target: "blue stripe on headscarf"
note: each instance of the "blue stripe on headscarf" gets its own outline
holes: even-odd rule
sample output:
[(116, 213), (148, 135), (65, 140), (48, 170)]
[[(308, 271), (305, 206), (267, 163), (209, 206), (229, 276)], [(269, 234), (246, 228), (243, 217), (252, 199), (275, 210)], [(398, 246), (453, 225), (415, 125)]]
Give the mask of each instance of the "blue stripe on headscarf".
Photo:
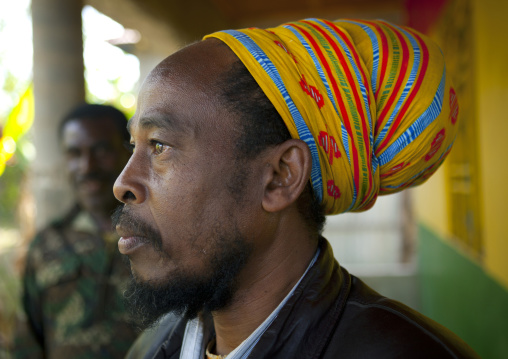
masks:
[(225, 32), (232, 36), (243, 45), (258, 62), (277, 87), (281, 94), (290, 112), (297, 129), (300, 139), (304, 141), (308, 146), (310, 150), (312, 158), (311, 181), (316, 199), (321, 203), (323, 196), (323, 188), (320, 164), (317, 147), (314, 138), (304, 120), (289, 94), (284, 84), (278, 71), (266, 54), (249, 36), (241, 32), (234, 30), (226, 30)]

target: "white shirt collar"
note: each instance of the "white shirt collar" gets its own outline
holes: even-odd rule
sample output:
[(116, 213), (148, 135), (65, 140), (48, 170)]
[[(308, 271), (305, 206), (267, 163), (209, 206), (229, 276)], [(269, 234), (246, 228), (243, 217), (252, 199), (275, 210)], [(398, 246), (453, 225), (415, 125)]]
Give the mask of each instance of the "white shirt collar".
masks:
[[(288, 294), (277, 307), (254, 332), (227, 356), (227, 359), (243, 359), (247, 358), (263, 334), (276, 318), (282, 308), (292, 296), (303, 278), (316, 261), (320, 252), (319, 246), (317, 251), (304, 273)], [(209, 332), (200, 316), (187, 322), (181, 349), (180, 359), (200, 359), (204, 358), (206, 345), (211, 338), (205, 338), (205, 333)]]

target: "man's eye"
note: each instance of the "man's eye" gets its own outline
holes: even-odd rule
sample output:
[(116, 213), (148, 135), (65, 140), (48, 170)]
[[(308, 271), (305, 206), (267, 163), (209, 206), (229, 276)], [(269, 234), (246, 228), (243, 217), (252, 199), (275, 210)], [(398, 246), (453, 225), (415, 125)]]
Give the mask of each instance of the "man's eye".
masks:
[(154, 140), (154, 145), (155, 151), (154, 149), (155, 154), (162, 154), (168, 147), (168, 146), (159, 142), (155, 141)]
[(104, 144), (100, 144), (102, 145), (95, 146), (94, 151), (95, 155), (99, 157), (101, 157), (110, 153), (113, 152), (111, 146)]

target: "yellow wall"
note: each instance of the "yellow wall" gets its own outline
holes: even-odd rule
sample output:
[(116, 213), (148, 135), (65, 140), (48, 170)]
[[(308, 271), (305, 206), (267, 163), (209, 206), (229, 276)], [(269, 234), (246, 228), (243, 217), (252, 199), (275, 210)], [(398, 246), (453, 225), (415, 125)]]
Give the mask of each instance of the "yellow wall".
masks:
[[(484, 0), (471, 0), (470, 24), (474, 36), (472, 40), (474, 57), (471, 61), (474, 76), (471, 80), (474, 105), (461, 107), (468, 107), (474, 110), (478, 130), (477, 137), (479, 153), (480, 192), (481, 208), (477, 212), (481, 214), (483, 250), (479, 258), (479, 263), (485, 271), (508, 288), (508, 78), (508, 22), (505, 18), (508, 14), (508, 1)], [(450, 164), (446, 163), (427, 183), (413, 191), (417, 219), (430, 228), (442, 238), (452, 239), (448, 207), (449, 203), (447, 193), (449, 189), (446, 176)], [(456, 248), (460, 247), (452, 241)]]
[(422, 186), (412, 189), (412, 196), (417, 220), (430, 228), (438, 235), (442, 238), (449, 238), (451, 233), (450, 233), (448, 217), (447, 204), (448, 204), (445, 186), (445, 176), (444, 176), (446, 161), (444, 165), (426, 182)]
[(482, 176), (482, 194), (484, 201), (483, 217), (484, 229), (484, 262), (486, 270), (508, 287), (508, 158), (508, 32), (508, 1), (486, 0), (473, 0), (473, 22), (475, 37), (475, 58), (477, 110), (477, 117), (479, 121), (480, 165)]

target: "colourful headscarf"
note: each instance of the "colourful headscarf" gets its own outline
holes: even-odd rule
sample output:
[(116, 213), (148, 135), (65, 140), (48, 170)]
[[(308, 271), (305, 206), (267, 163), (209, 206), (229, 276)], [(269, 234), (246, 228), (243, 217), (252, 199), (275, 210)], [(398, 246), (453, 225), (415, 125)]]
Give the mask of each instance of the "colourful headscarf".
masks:
[(256, 28), (222, 31), (206, 36), (220, 39), (230, 47), (248, 69), (281, 116), (293, 137), (306, 142), (312, 154), (312, 166), (311, 181), (315, 195), (323, 203), (328, 214), (365, 210), (371, 207), (379, 194), (390, 194), (422, 183), (435, 172), (451, 149), (457, 130), (458, 105), (454, 90), (446, 73), (443, 56), (440, 50), (431, 40), (411, 29), (381, 21), (343, 20), (331, 22), (319, 19), (308, 19), (265, 30)]

